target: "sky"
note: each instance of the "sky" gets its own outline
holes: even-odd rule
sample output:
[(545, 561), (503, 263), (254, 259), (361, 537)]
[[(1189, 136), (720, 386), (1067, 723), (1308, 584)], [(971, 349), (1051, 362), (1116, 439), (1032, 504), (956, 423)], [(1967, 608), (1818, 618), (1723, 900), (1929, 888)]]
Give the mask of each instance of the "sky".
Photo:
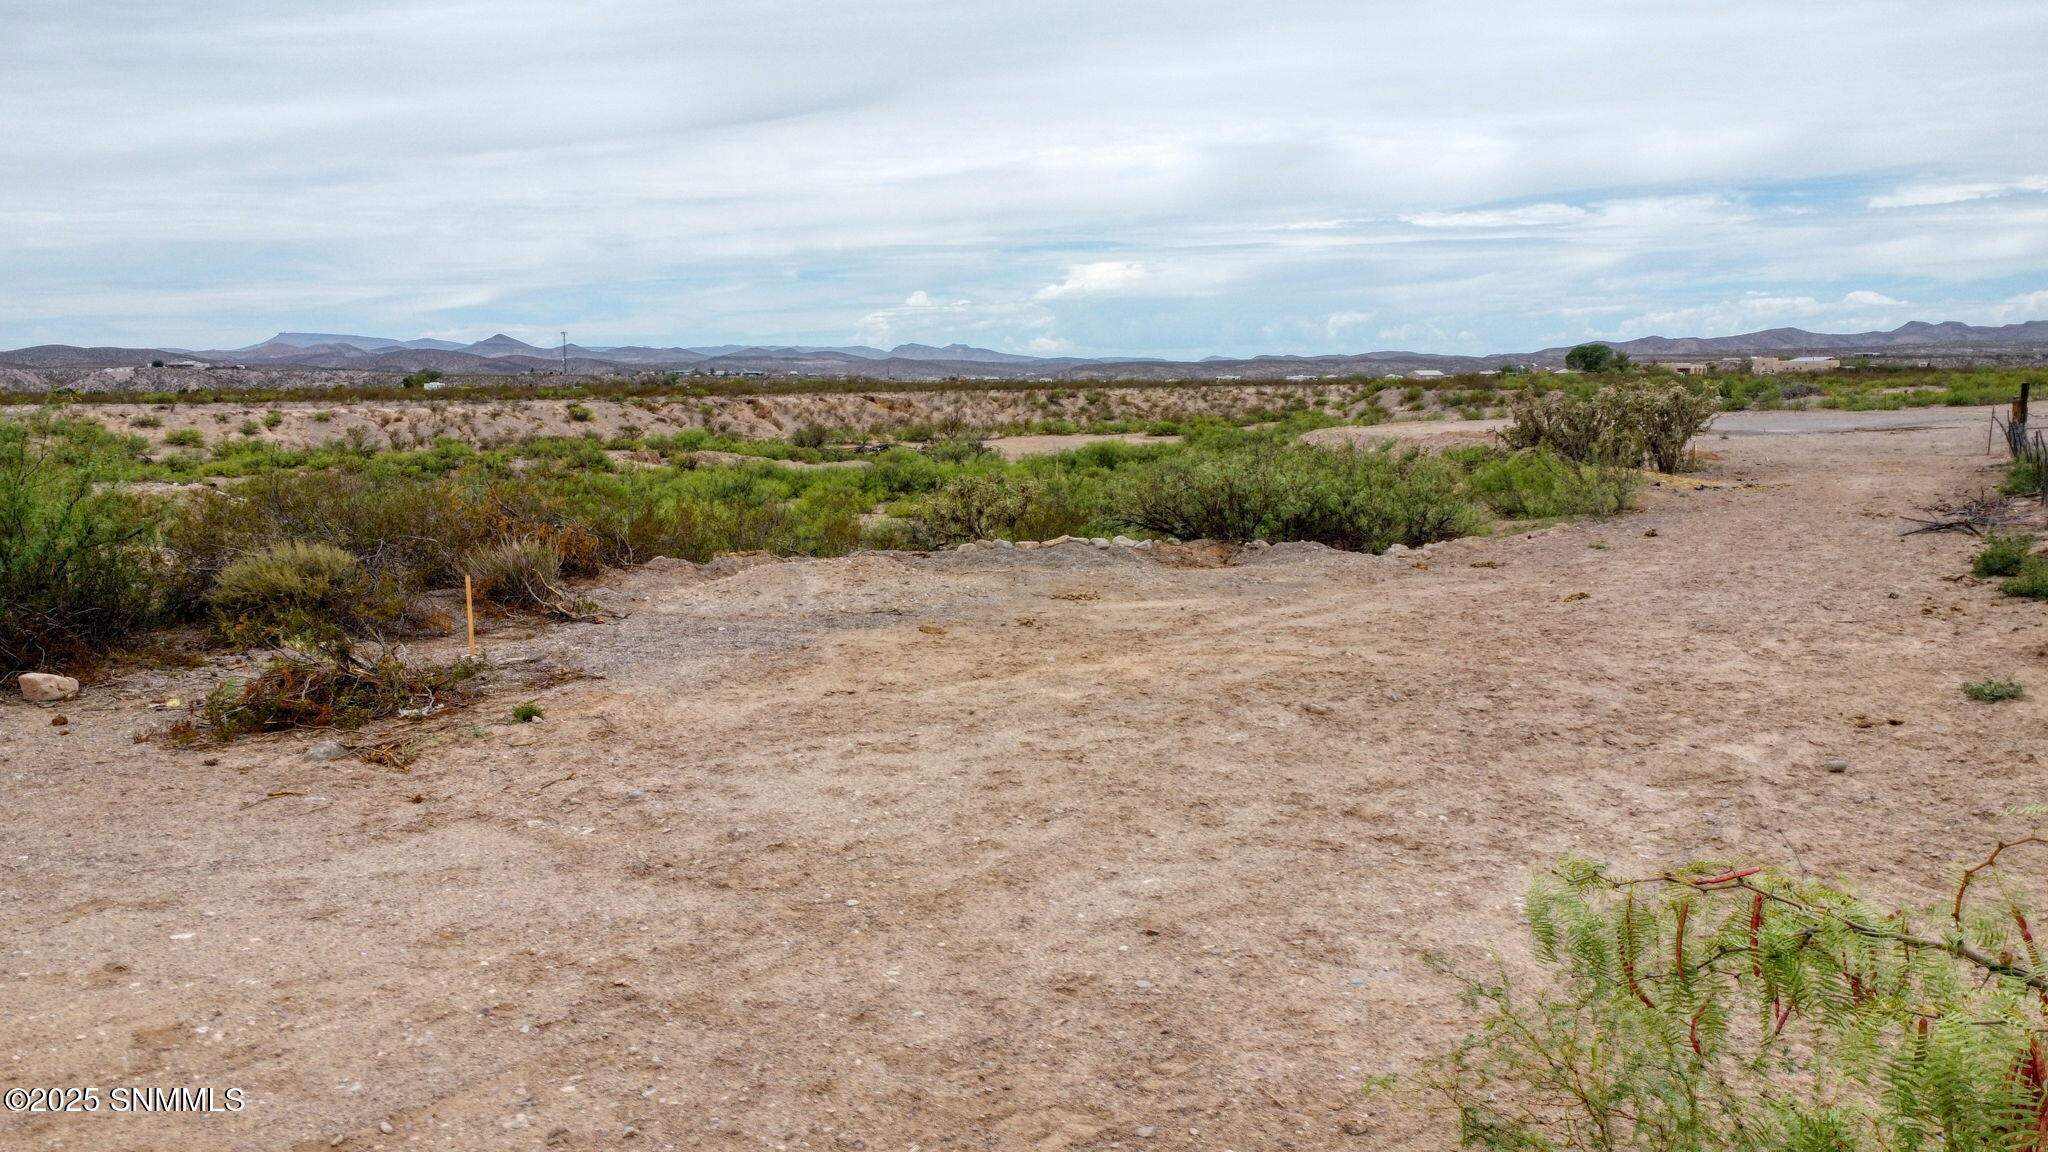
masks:
[(2042, 0), (1717, 0), (1146, 2), (1043, 0), (637, 0), (438, 2), (10, 0), (0, 31), (0, 348), (42, 343), (239, 348), (282, 330), (473, 340), (501, 331), (539, 343), (630, 344), (963, 342), (1012, 352), (1082, 356), (1524, 351), (1594, 339), (1727, 334), (1778, 325), (1855, 332), (1921, 319), (1993, 324), (2048, 318), (2048, 11)]

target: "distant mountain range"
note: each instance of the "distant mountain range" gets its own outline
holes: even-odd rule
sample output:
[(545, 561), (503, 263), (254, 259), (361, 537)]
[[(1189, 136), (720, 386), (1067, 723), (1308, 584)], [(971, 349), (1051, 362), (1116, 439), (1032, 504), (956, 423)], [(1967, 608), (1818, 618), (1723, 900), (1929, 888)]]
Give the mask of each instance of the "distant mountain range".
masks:
[[(1377, 375), (1431, 369), (1451, 374), (1492, 369), (1508, 363), (1554, 366), (1562, 363), (1567, 347), (1480, 356), (1454, 356), (1398, 351), (1319, 356), (1212, 357), (1198, 362), (1135, 358), (1031, 357), (964, 345), (901, 344), (887, 351), (865, 346), (775, 346), (729, 345), (690, 347), (594, 346), (540, 347), (500, 333), (470, 344), (434, 339), (407, 340), (329, 333), (282, 332), (257, 344), (228, 351), (43, 345), (0, 352), (0, 366), (39, 369), (106, 368), (182, 362), (209, 367), (329, 369), (400, 373), (434, 369), (449, 375), (507, 375), (566, 372), (576, 375), (614, 375), (659, 370), (729, 374), (824, 375), (888, 379), (999, 378), (1092, 379), (1137, 377), (1151, 379), (1285, 378), (1290, 376)], [(1611, 343), (1639, 361), (1764, 355), (1865, 355), (1889, 360), (2048, 362), (2048, 320), (1994, 327), (1915, 321), (1886, 332), (1827, 334), (1786, 327), (1724, 337), (1651, 337)]]

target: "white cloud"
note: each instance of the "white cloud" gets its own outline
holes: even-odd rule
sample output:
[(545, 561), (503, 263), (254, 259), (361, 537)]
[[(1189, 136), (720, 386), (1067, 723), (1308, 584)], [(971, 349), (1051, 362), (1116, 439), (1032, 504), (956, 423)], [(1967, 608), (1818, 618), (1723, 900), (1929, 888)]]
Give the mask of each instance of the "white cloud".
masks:
[(1585, 208), (1563, 203), (1543, 203), (1502, 209), (1424, 212), (1405, 217), (1406, 222), (1425, 228), (1497, 228), (1538, 227), (1579, 222), (1591, 215)]
[(1906, 186), (1869, 198), (1868, 205), (1876, 209), (1888, 209), (1947, 205), (2020, 193), (2048, 193), (2048, 176), (2026, 176), (2014, 180), (1981, 182), (1920, 184)]
[(1066, 298), (1104, 295), (1121, 291), (1134, 285), (1145, 277), (1145, 267), (1142, 263), (1127, 261), (1103, 261), (1070, 266), (1063, 281), (1040, 288), (1032, 297), (1040, 302)]
[(1270, 12), (1220, 0), (836, 3), (615, 0), (571, 10), (537, 0), (198, 1), (183, 6), (33, 3), (12, 23), (0, 107), (13, 178), (0, 182), (0, 348), (52, 333), (75, 342), (241, 344), (283, 327), (390, 334), (569, 329), (586, 343), (843, 342), (855, 326), (868, 340), (1070, 341), (1079, 352), (1255, 352), (1266, 338), (1354, 350), (1375, 332), (1514, 350), (1559, 330), (1629, 316), (1759, 324), (2001, 306), (2017, 285), (2048, 282), (2048, 87), (2037, 83), (2048, 30), (2035, 3), (1967, 0), (1936, 6), (1869, 0), (1732, 0), (1700, 6), (1472, 0), (1405, 6), (1306, 0)]

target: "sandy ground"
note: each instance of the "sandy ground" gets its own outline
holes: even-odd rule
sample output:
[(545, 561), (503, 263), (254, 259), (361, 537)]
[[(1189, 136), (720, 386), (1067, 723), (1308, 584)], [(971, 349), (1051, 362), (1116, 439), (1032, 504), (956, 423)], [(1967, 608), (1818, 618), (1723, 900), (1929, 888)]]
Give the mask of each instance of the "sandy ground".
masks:
[[(1379, 559), (1286, 545), (1206, 568), (1085, 547), (793, 562), (655, 563), (593, 593), (628, 616), (613, 625), (495, 626), (484, 640), (509, 677), (565, 666), (597, 676), (492, 699), (413, 728), (428, 744), (411, 771), (304, 759), (310, 735), (183, 752), (130, 740), (161, 717), (147, 702), (200, 689), (209, 672), (118, 680), (54, 710), (0, 704), (0, 822), (6, 849), (5, 1085), (241, 1087), (250, 1103), (232, 1116), (0, 1115), (0, 1146), (42, 1149), (1439, 1149), (1454, 1143), (1444, 1118), (1361, 1094), (1361, 1081), (1451, 1042), (1463, 1020), (1449, 987), (1419, 961), (1433, 950), (1474, 971), (1527, 962), (1515, 903), (1534, 867), (1577, 851), (1645, 871), (1707, 855), (1757, 855), (1917, 900), (1950, 864), (2023, 826), (2005, 808), (2042, 799), (2048, 612), (1965, 579), (1966, 537), (1900, 534), (1904, 514), (1990, 485), (1979, 431), (1956, 426), (1716, 438), (1713, 489), (1650, 492), (1642, 513)], [(1966, 702), (1957, 686), (1984, 676), (2017, 676), (2034, 695), (1995, 707)], [(546, 718), (516, 726), (510, 704), (531, 697)]]

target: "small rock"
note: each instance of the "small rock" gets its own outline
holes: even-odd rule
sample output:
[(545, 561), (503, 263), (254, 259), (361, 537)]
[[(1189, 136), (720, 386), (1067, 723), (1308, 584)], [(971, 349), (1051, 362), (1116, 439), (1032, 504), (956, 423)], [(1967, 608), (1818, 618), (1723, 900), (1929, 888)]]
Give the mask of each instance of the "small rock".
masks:
[(394, 1130), (388, 1121), (380, 1121), (378, 1127), (380, 1132), (387, 1135), (392, 1134)]
[(18, 679), (18, 688), (24, 700), (30, 702), (49, 702), (70, 699), (78, 694), (80, 685), (76, 679), (59, 675), (43, 673), (22, 673)]
[(309, 747), (304, 754), (305, 759), (317, 761), (332, 761), (346, 756), (350, 753), (346, 746), (335, 740), (322, 740)]
[(1829, 773), (1842, 773), (1846, 771), (1848, 767), (1848, 763), (1846, 760), (1834, 759), (1825, 762), (1823, 766)]
[(1068, 542), (1074, 538), (1065, 534), (1061, 536), (1041, 542), (1043, 547), (1054, 547)]
[(1138, 980), (1134, 982), (1134, 987), (1141, 991), (1146, 990), (1150, 990), (1154, 988), (1154, 984), (1146, 980)]
[(1035, 550), (1042, 546), (1039, 542), (1033, 541), (1018, 541), (1015, 545), (1016, 548), (1027, 550)]
[(1565, 602), (1580, 601), (1590, 598), (1590, 594), (1586, 592), (1580, 591), (1569, 594), (1563, 598)]
[(1137, 1138), (1151, 1139), (1157, 1135), (1157, 1130), (1156, 1126), (1147, 1125), (1138, 1128), (1133, 1131), (1132, 1135)]
[(1092, 538), (1089, 542), (1093, 547), (1100, 548), (1106, 548), (1110, 546), (1110, 541), (1106, 538), (1101, 538)]
[(1127, 547), (1134, 546), (1138, 541), (1120, 534), (1112, 538), (1111, 543), (1118, 546)]
[(956, 551), (963, 552), (970, 552), (976, 550), (976, 545), (972, 542), (964, 543), (957, 546)]
[(928, 624), (918, 626), (918, 631), (925, 634), (932, 635), (944, 635), (946, 630), (942, 627)]
[(998, 539), (994, 541), (994, 546), (998, 549), (1010, 549), (1015, 547), (1014, 542), (1006, 539)]
[(69, 717), (60, 713), (52, 718), (50, 726), (59, 727), (69, 724)]
[(1659, 535), (1658, 530), (1653, 528), (1646, 530), (1643, 534), (1645, 538), (1654, 538)]

